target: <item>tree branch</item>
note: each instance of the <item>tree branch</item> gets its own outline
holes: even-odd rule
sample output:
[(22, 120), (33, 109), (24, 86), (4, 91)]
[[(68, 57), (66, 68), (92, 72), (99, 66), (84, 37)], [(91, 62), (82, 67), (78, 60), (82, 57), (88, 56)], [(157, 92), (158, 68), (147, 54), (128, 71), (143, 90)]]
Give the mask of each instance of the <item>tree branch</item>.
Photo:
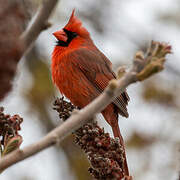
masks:
[(55, 6), (58, 1), (59, 0), (44, 0), (38, 10), (34, 20), (31, 20), (35, 22), (31, 23), (30, 27), (26, 29), (26, 30), (20, 37), (20, 41), (24, 42), (24, 48), (22, 53), (24, 53), (31, 44), (36, 40), (38, 36), (41, 32), (42, 30), (47, 29), (50, 25), (50, 23), (48, 23), (48, 19), (51, 14), (51, 13), (55, 7)]
[(26, 14), (25, 8), (22, 2), (17, 0), (12, 2), (11, 0), (8, 1), (4, 1), (0, 2), (0, 4), (2, 7), (0, 10), (0, 14), (3, 18), (2, 17), (0, 21), (2, 25), (0, 28), (0, 40), (1, 38), (0, 47), (0, 82), (1, 86), (0, 91), (0, 100), (2, 100), (5, 96), (11, 89), (12, 85), (12, 81), (16, 71), (17, 65), (19, 61), (25, 52), (28, 48), (36, 39), (42, 30), (46, 29), (50, 25), (47, 21), (58, 0), (44, 0), (32, 21), (30, 27), (26, 29), (23, 34), (22, 31), (24, 25), (24, 21), (27, 19)]
[(92, 102), (84, 108), (79, 111), (74, 112), (70, 118), (61, 125), (53, 130), (49, 133), (43, 138), (39, 141), (22, 149), (19, 149), (2, 158), (0, 162), (0, 170), (1, 172), (12, 165), (29, 157), (61, 141), (65, 137), (82, 126), (84, 124), (88, 122), (88, 120), (92, 119), (94, 115), (100, 112), (118, 96), (127, 88), (127, 86), (138, 81), (144, 80), (154, 74), (160, 72), (163, 68), (164, 63), (165, 59), (165, 55), (171, 52), (171, 47), (164, 43), (152, 42), (150, 48), (149, 48), (144, 58), (143, 52), (137, 52), (134, 58), (133, 65), (130, 71), (124, 74), (120, 79), (111, 81), (105, 91)]

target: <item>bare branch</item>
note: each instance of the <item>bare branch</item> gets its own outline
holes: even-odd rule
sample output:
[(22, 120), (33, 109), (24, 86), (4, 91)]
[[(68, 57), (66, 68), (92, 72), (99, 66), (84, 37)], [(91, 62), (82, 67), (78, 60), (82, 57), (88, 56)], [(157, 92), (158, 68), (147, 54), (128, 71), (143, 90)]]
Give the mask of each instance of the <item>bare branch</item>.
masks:
[(141, 53), (136, 53), (132, 69), (128, 72), (123, 75), (120, 79), (111, 81), (108, 86), (103, 93), (92, 102), (83, 109), (72, 114), (72, 116), (60, 126), (56, 128), (49, 133), (43, 138), (39, 141), (33, 144), (28, 146), (21, 150), (19, 149), (2, 158), (0, 162), (0, 170), (1, 172), (12, 165), (29, 157), (61, 141), (65, 137), (80, 127), (84, 124), (88, 122), (88, 120), (92, 119), (94, 115), (100, 112), (127, 88), (127, 86), (135, 82), (144, 80), (154, 74), (160, 72), (163, 68), (165, 57), (166, 54), (170, 53), (171, 47), (164, 43), (152, 42), (150, 48), (145, 56)]
[(51, 25), (48, 21), (48, 19), (51, 14), (51, 13), (55, 7), (56, 3), (57, 5), (58, 0), (44, 0), (42, 3), (42, 4), (37, 12), (37, 14), (35, 16), (34, 22), (30, 24), (32, 25), (21, 35), (20, 39), (23, 43), (24, 41), (24, 45), (23, 54), (31, 44), (36, 40), (38, 36), (41, 32), (42, 30), (46, 29)]
[(12, 85), (12, 81), (15, 75), (17, 65), (20, 59), (29, 46), (34, 42), (42, 30), (43, 30), (50, 26), (50, 25), (47, 21), (58, 0), (44, 0), (37, 13), (29, 28), (22, 34), (25, 21), (27, 21), (26, 13), (25, 9), (23, 2), (18, 0), (14, 1), (8, 0), (10, 1), (1, 1), (0, 4), (1, 7), (0, 12), (1, 17), (0, 38), (1, 39), (0, 46), (0, 82), (1, 86), (0, 91), (0, 100), (2, 100), (5, 96), (11, 89)]

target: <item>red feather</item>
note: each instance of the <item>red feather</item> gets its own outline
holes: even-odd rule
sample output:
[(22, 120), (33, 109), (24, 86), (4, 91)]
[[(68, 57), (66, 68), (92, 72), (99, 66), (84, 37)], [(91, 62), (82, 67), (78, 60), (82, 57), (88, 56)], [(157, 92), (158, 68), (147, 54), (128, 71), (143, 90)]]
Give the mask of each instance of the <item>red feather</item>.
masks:
[[(54, 83), (56, 84), (62, 94), (64, 94), (72, 103), (80, 108), (82, 108), (88, 104), (99, 95), (103, 92), (107, 85), (110, 80), (115, 78), (115, 75), (111, 68), (111, 63), (107, 57), (99, 51), (92, 41), (88, 32), (82, 25), (81, 21), (76, 17), (75, 17), (73, 12), (69, 21), (67, 25), (60, 31), (55, 32), (54, 34), (57, 38), (60, 44), (62, 45), (62, 39), (68, 39), (68, 42), (63, 42), (65, 45), (59, 46), (57, 45), (54, 49), (52, 57), (52, 75)], [(129, 98), (126, 92), (123, 92), (115, 101), (104, 109), (102, 113), (107, 122), (111, 125), (115, 137), (119, 137), (121, 141), (121, 138), (118, 123), (118, 113), (123, 116), (128, 117), (127, 106)], [(60, 37), (64, 36), (66, 31), (67, 37), (60, 39)], [(64, 29), (65, 29), (65, 33), (61, 34)]]

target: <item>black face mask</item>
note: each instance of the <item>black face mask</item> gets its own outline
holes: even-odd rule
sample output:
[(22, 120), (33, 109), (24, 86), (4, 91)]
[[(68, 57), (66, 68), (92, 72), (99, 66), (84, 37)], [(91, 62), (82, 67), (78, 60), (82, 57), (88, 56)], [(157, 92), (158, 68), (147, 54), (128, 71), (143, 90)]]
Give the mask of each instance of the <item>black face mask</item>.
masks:
[(77, 33), (70, 31), (68, 31), (68, 30), (64, 28), (65, 29), (63, 29), (66, 34), (68, 38), (66, 42), (62, 41), (63, 40), (59, 40), (55, 43), (57, 43), (56, 46), (60, 46), (67, 47), (74, 38), (77, 37)]

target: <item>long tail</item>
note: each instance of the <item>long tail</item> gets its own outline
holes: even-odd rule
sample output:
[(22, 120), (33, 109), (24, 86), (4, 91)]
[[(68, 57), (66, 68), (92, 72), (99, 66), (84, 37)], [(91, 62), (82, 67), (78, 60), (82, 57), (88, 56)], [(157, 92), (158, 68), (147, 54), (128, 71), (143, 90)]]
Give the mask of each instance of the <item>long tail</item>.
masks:
[(122, 145), (123, 144), (124, 144), (123, 138), (120, 132), (119, 126), (118, 123), (118, 110), (117, 112), (113, 111), (115, 110), (113, 109), (117, 107), (113, 104), (111, 104), (107, 106), (105, 110), (102, 111), (102, 115), (103, 115), (105, 119), (112, 128), (114, 136), (115, 137), (119, 137), (119, 139)]
[(120, 130), (118, 123), (118, 112), (117, 114), (115, 113), (113, 108), (113, 104), (111, 104), (103, 111), (102, 112), (102, 113), (105, 119), (110, 125), (111, 126), (113, 131), (114, 137), (118, 137), (120, 141), (120, 143), (123, 148), (124, 165), (124, 169), (125, 175), (129, 176), (128, 163), (127, 165), (126, 155), (124, 141), (122, 136)]
[(123, 138), (120, 132), (119, 126), (117, 121), (117, 124), (111, 125), (114, 137), (118, 137), (120, 141), (121, 144), (124, 144)]
[(119, 129), (118, 120), (117, 123), (118, 124), (111, 126), (112, 128), (112, 132), (113, 130), (114, 137), (118, 137), (120, 141), (121, 146), (122, 144), (123, 149), (124, 163), (124, 170), (126, 175), (129, 176), (129, 173), (127, 161), (126, 157), (125, 146), (123, 138), (120, 132), (120, 127)]

